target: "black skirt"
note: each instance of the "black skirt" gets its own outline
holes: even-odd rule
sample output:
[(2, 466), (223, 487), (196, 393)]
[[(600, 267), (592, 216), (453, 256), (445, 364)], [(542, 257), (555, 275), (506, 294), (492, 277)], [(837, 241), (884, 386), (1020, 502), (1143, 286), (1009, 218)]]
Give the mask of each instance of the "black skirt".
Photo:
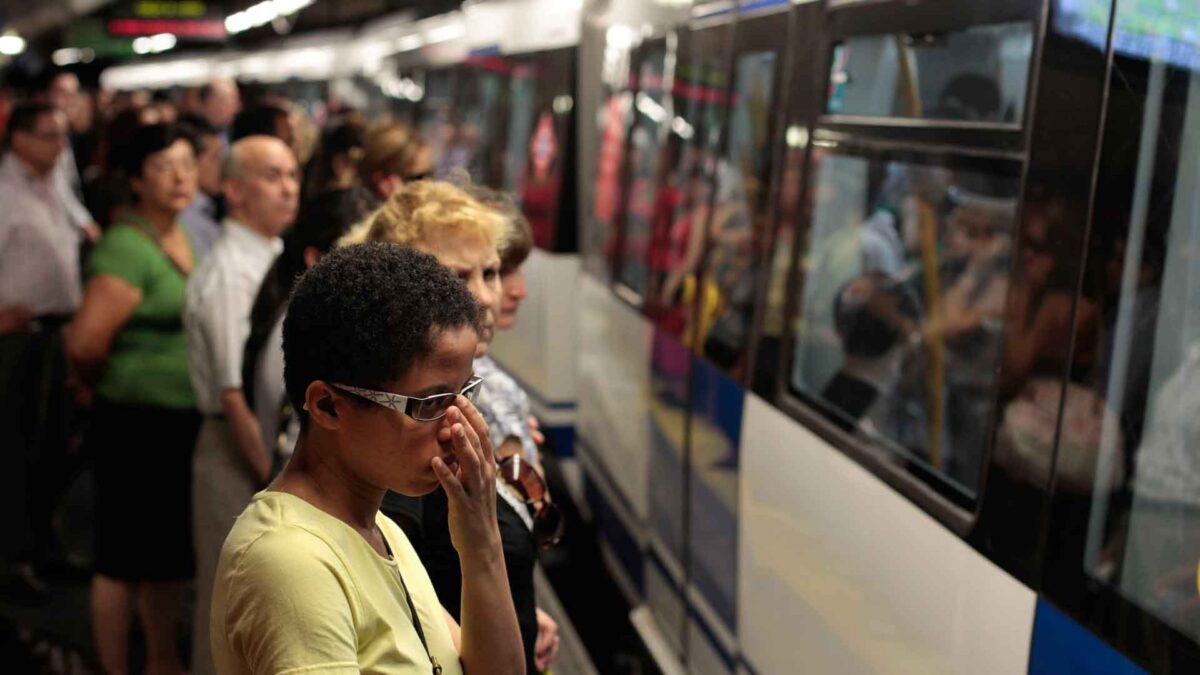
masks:
[(201, 419), (196, 411), (141, 405), (129, 405), (100, 400), (95, 406), (86, 440), (89, 452), (95, 461), (96, 535), (95, 572), (122, 581), (177, 581), (193, 578), (195, 570), (191, 517), (191, 489), (192, 457)]

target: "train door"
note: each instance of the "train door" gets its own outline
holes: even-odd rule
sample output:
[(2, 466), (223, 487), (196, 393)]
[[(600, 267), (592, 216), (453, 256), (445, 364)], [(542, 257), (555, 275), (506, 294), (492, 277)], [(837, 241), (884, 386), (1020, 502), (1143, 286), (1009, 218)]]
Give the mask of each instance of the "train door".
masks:
[[(1200, 416), (1200, 207), (1196, 186), (1200, 171), (1200, 45), (1192, 28), (1200, 19), (1195, 3), (1157, 5), (1133, 0), (1118, 0), (1109, 26), (1107, 4), (1091, 2), (1063, 3), (1050, 28), (1103, 75), (1088, 98), (1097, 103), (1091, 124), (1099, 124), (1098, 164), (1088, 191), (1046, 207), (1080, 214), (1089, 238), (1077, 300), (1075, 332), (1063, 399), (1063, 422), (1056, 444), (1051, 515), (1045, 535), (1041, 589), (1030, 670), (1061, 672), (1085, 664), (1115, 672), (1137, 672), (1124, 656), (1153, 672), (1200, 672), (1200, 595), (1197, 572), (1200, 561), (1200, 470), (1196, 449)], [(1024, 436), (1029, 419), (1012, 403), (1007, 423), (1012, 440)], [(1030, 456), (1029, 446), (1014, 445), (1014, 456)], [(1089, 631), (1116, 647), (1115, 652)]]
[[(645, 421), (648, 481), (646, 498), (645, 553), (641, 562), (645, 602), (669, 648), (677, 657), (683, 653), (684, 599), (683, 497), (686, 444), (686, 404), (687, 360), (677, 358), (678, 351), (651, 320), (648, 324), (649, 346)], [(614, 273), (616, 295), (638, 310), (644, 312), (652, 282), (651, 255), (660, 200), (677, 160), (680, 137), (672, 128), (678, 102), (675, 90), (678, 69), (684, 57), (685, 29), (672, 29), (662, 36), (647, 41), (634, 50), (631, 67), (632, 108), (625, 157), (625, 183), (618, 264)]]
[(738, 453), (747, 358), (754, 307), (769, 238), (771, 192), (776, 158), (789, 37), (793, 27), (788, 2), (743, 3), (734, 24), (716, 109), (706, 110), (708, 121), (723, 116), (720, 137), (706, 125), (704, 137), (695, 145), (697, 170), (694, 191), (693, 244), (702, 247), (702, 254), (692, 262), (687, 288), (687, 325), (684, 339), (690, 349), (689, 438), (686, 491), (687, 629), (687, 664), (696, 672), (731, 672), (737, 662), (737, 621)]
[[(992, 439), (999, 411), (1021, 376), (1006, 347), (1014, 304), (1022, 297), (1019, 258), (1028, 216), (1022, 208), (1042, 21), (1042, 3), (850, 2), (798, 8), (822, 26), (820, 109), (811, 128), (792, 123), (782, 132), (788, 167), (805, 154), (802, 189), (781, 189), (780, 243), (793, 227), (796, 251), (788, 285), (781, 291), (768, 282), (760, 304), (784, 296), (783, 337), (775, 361), (764, 349), (746, 378), (775, 369), (775, 404), (806, 427), (786, 441), (773, 440), (787, 427), (755, 403), (751, 439), (741, 460), (741, 569), (745, 624), (738, 627), (747, 658), (765, 673), (788, 667), (802, 653), (810, 670), (1007, 671), (1024, 668), (1033, 611), (1032, 570), (1044, 498), (1037, 488), (1011, 496), (1022, 507), (1005, 522), (1027, 534), (1020, 553), (1002, 563), (1017, 579), (988, 562), (997, 546), (979, 513), (991, 490)], [(725, 357), (719, 342), (700, 345), (708, 361), (736, 366), (740, 361)], [(844, 468), (855, 464), (892, 487), (888, 490)], [(996, 628), (985, 647), (973, 631), (983, 622)], [(766, 308), (756, 318), (761, 336), (768, 336)], [(775, 626), (806, 626), (803, 639)], [(963, 536), (988, 553), (987, 558), (963, 545)], [(1056, 406), (1040, 411), (1056, 420)], [(1071, 264), (1056, 272), (1070, 278)]]
[[(652, 324), (650, 375), (652, 450), (649, 473), (655, 477), (649, 496), (649, 543), (646, 569), (647, 603), (671, 638), (680, 658), (688, 664), (688, 580), (687, 515), (688, 459), (691, 445), (689, 391), (691, 372), (690, 352), (686, 344), (690, 296), (688, 278), (695, 275), (703, 243), (701, 226), (696, 221), (707, 213), (709, 201), (704, 185), (711, 181), (710, 169), (701, 159), (705, 150), (718, 148), (725, 110), (728, 58), (733, 23), (731, 14), (706, 16), (701, 13), (687, 27), (676, 32), (667, 41), (673, 48), (669, 95), (660, 114), (663, 139), (654, 158), (653, 196), (648, 209), (649, 232), (642, 262), (646, 277), (641, 309)], [(642, 98), (639, 103), (651, 111), (650, 103)]]
[[(595, 96), (586, 80), (580, 86), (579, 99), (592, 99), (597, 122), (595, 163), (582, 165), (591, 185), (591, 204), (581, 236), (585, 272), (581, 286), (579, 433), (586, 499), (599, 528), (601, 552), (635, 610), (634, 624), (660, 660), (678, 662), (683, 650), (683, 606), (682, 509), (684, 433), (686, 358), (682, 370), (671, 363), (657, 373), (656, 326), (641, 313), (650, 274), (647, 261), (659, 175), (670, 165), (663, 154), (674, 117), (673, 80), (680, 47), (680, 26), (687, 23), (687, 10), (632, 3), (615, 8), (592, 28), (585, 25), (583, 56), (601, 75)], [(596, 38), (595, 50), (589, 50), (588, 34)]]

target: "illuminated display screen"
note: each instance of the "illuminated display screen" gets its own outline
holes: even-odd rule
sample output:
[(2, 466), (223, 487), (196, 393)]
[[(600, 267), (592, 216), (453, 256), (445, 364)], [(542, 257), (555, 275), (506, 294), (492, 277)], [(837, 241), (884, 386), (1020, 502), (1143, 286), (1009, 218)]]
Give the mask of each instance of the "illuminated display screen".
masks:
[[(1116, 54), (1164, 61), (1181, 68), (1200, 69), (1200, 4), (1192, 0), (1121, 0), (1117, 5), (1117, 28), (1113, 37)], [(1054, 27), (1058, 32), (1078, 37), (1103, 49), (1107, 42), (1109, 3), (1092, 0), (1056, 0), (1057, 10), (1054, 14)]]
[(108, 33), (115, 37), (139, 37), (167, 33), (188, 39), (207, 39), (220, 40), (226, 38), (226, 31), (223, 20), (217, 19), (162, 19), (119, 18), (109, 20), (107, 24)]

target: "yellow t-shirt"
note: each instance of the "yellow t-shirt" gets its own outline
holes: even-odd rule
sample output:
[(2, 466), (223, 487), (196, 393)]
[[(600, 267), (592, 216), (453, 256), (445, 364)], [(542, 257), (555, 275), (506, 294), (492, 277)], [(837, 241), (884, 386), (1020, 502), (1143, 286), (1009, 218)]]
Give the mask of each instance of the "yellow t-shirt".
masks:
[(273, 491), (259, 493), (236, 522), (222, 549), (212, 600), (211, 643), (215, 664), (220, 675), (302, 673), (396, 673), (430, 675), (432, 667), (413, 625), (399, 575), (411, 593), (430, 651), (447, 675), (461, 675), (462, 670), (443, 611), (430, 580), (411, 544), (395, 523), (380, 513), (376, 520), (394, 555), (390, 560), (379, 555), (362, 536), (346, 524), (294, 495)]

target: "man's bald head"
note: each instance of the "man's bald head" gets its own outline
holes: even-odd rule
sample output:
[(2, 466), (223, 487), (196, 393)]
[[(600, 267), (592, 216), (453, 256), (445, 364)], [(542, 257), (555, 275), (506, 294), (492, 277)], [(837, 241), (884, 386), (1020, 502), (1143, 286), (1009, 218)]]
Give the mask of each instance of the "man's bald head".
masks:
[(231, 218), (269, 238), (281, 234), (295, 218), (298, 204), (299, 174), (297, 162), (290, 148), (279, 139), (269, 136), (250, 136), (238, 141), (231, 146), (222, 168), (223, 188)]
[(233, 80), (222, 78), (214, 78), (203, 86), (200, 93), (201, 103), (203, 114), (210, 124), (220, 130), (227, 128), (241, 107), (240, 98), (237, 84)]

